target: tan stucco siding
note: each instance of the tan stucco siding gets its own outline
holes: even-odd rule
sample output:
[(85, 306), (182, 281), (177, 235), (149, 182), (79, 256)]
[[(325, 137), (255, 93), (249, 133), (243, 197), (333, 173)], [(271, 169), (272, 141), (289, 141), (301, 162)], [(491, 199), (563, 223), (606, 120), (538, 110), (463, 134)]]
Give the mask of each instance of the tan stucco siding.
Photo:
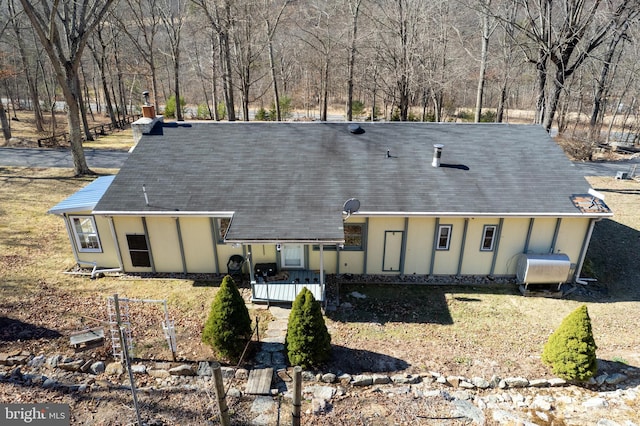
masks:
[(578, 262), (583, 243), (590, 224), (590, 219), (586, 218), (563, 218), (559, 231), (556, 243), (555, 252), (559, 253), (563, 253), (568, 255), (572, 263), (576, 263)]
[[(476, 218), (468, 220), (467, 230), (462, 264), (460, 272), (463, 275), (467, 274), (472, 275), (482, 275), (490, 273), (495, 250), (498, 246), (496, 237), (494, 241), (494, 249), (490, 251), (482, 251), (481, 248), (485, 225), (495, 225), (497, 228), (499, 224), (499, 218)], [(464, 221), (461, 229), (460, 233), (464, 232)]]
[(436, 250), (433, 273), (437, 275), (448, 274), (456, 274), (457, 272), (459, 257), (461, 249), (464, 225), (464, 219), (460, 218), (445, 218), (440, 220), (439, 226), (446, 225), (452, 225), (451, 235), (449, 249), (447, 250)]
[(529, 218), (508, 218), (504, 220), (500, 237), (494, 273), (496, 275), (515, 275), (516, 271), (516, 258), (518, 254), (523, 253), (530, 220)]
[[(275, 244), (252, 244), (251, 247), (251, 259), (252, 265), (259, 263), (271, 263), (276, 261), (276, 248)], [(231, 254), (225, 258), (225, 266), (228, 258)]]
[(149, 272), (153, 269), (150, 267), (133, 267), (132, 264), (126, 236), (129, 234), (140, 235), (144, 235), (145, 231), (141, 217), (127, 216), (122, 216), (120, 217), (114, 217), (113, 219), (119, 244), (123, 262), (124, 270), (128, 272)]
[[(93, 216), (90, 211), (74, 213), (67, 216), (92, 216), (96, 225), (101, 248), (101, 252), (83, 252), (79, 251), (72, 231), (71, 236), (72, 240), (71, 243), (76, 249), (78, 260), (82, 262), (95, 263), (100, 267), (107, 268), (117, 268), (119, 264), (111, 231), (108, 219), (102, 216)], [(67, 222), (67, 226), (72, 226), (71, 222)], [(70, 221), (69, 217), (65, 217), (65, 220)]]
[[(219, 272), (224, 274), (228, 273), (227, 263), (232, 255), (239, 255), (244, 256), (243, 251), (241, 247), (235, 247), (231, 244), (217, 244), (218, 261), (220, 270)], [(248, 273), (248, 267), (246, 262), (242, 270), (246, 273)], [(252, 265), (255, 265), (255, 261), (252, 261)]]
[(548, 253), (550, 252), (557, 220), (556, 218), (535, 218), (530, 239), (528, 250), (529, 253)]
[(182, 238), (187, 269), (188, 273), (209, 273), (216, 272), (215, 268), (214, 247), (213, 249), (211, 222), (209, 218), (191, 217), (184, 217), (179, 219)]
[[(405, 223), (405, 218), (381, 217), (383, 218), (370, 218), (368, 225), (367, 274), (379, 274), (384, 273), (397, 274), (399, 271), (387, 272), (383, 272), (383, 257), (385, 254), (385, 231), (404, 231)], [(387, 253), (387, 257), (393, 254)]]
[(429, 274), (435, 226), (435, 218), (410, 218), (408, 226), (406, 253), (405, 257), (404, 270), (404, 274)]
[[(335, 273), (336, 269), (337, 261), (337, 255), (336, 250), (327, 250), (326, 247), (323, 251), (323, 265), (325, 273)], [(320, 271), (320, 250), (314, 250), (312, 246), (308, 246), (308, 256), (306, 260), (309, 270)]]
[(183, 272), (182, 258), (175, 218), (151, 217), (147, 219), (147, 227), (149, 235), (149, 239), (153, 256), (156, 272)]

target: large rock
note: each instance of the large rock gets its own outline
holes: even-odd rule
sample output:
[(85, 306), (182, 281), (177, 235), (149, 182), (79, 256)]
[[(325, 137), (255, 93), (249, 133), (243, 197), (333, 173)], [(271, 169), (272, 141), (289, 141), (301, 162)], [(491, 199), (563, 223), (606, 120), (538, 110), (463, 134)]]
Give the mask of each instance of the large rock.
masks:
[(321, 380), (322, 382), (327, 383), (332, 383), (336, 381), (336, 375), (332, 373), (326, 373), (322, 375)]
[(29, 366), (33, 368), (41, 368), (46, 362), (46, 357), (43, 355), (38, 355), (31, 359), (27, 364)]
[(508, 378), (504, 379), (504, 380), (506, 384), (509, 388), (523, 388), (528, 386), (529, 385), (529, 381), (525, 378), (519, 377), (511, 377), (513, 378)]
[(124, 369), (123, 365), (119, 362), (112, 362), (107, 365), (105, 369), (105, 373), (108, 375), (120, 375), (124, 373)]
[(421, 379), (420, 376), (416, 375), (416, 376), (408, 374), (399, 374), (391, 376), (391, 381), (396, 384), (414, 384), (419, 383)]
[(373, 375), (372, 376), (373, 384), (387, 384), (391, 382), (391, 380), (387, 375), (375, 374)]
[(373, 380), (372, 376), (366, 375), (358, 375), (353, 377), (351, 384), (354, 386), (369, 386), (373, 384)]
[(197, 375), (203, 377), (213, 376), (213, 370), (211, 366), (211, 363), (207, 361), (200, 361), (199, 363), (198, 361)]
[(170, 375), (179, 376), (194, 376), (195, 374), (191, 366), (192, 365), (183, 364), (170, 369), (169, 370)]
[(625, 375), (620, 373), (614, 373), (606, 378), (605, 381), (606, 384), (615, 385), (619, 384), (627, 380), (629, 378)]
[(92, 363), (89, 369), (91, 373), (96, 375), (101, 374), (105, 372), (105, 366), (104, 362), (100, 361), (99, 361)]
[(81, 367), (83, 366), (85, 362), (83, 360), (79, 359), (80, 360), (76, 360), (68, 362), (58, 364), (58, 368), (59, 368), (66, 371), (76, 372), (80, 371)]
[(455, 413), (459, 416), (467, 418), (471, 420), (474, 424), (481, 425), (485, 425), (485, 417), (483, 411), (477, 407), (467, 400), (456, 399), (452, 402), (456, 408)]
[(486, 389), (490, 387), (491, 385), (486, 379), (479, 377), (475, 377), (471, 379), (471, 383), (476, 387), (480, 389)]
[(165, 378), (170, 377), (170, 374), (168, 370), (162, 369), (149, 369), (151, 370), (147, 370), (147, 374), (152, 377), (161, 379)]

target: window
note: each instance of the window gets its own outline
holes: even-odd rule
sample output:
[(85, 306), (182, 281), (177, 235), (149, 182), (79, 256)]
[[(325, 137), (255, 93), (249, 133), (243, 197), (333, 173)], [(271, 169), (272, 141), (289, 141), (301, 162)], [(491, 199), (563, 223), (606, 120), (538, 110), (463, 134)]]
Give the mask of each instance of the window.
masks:
[[(359, 251), (364, 250), (365, 245), (366, 223), (354, 223), (352, 224), (344, 224), (344, 233), (345, 241), (344, 246), (340, 249), (344, 250)], [(336, 250), (336, 246), (328, 245), (323, 246), (324, 251), (332, 250)], [(314, 245), (312, 250), (319, 250), (319, 245)]]
[(365, 224), (361, 223), (357, 224), (344, 224), (344, 233), (345, 239), (344, 250), (364, 250), (364, 234)]
[(450, 241), (452, 228), (452, 225), (440, 225), (438, 228), (437, 244), (436, 249), (439, 250), (449, 250)]
[(149, 252), (145, 235), (126, 235), (127, 239), (132, 266), (137, 267), (151, 267)]
[(231, 219), (229, 218), (217, 218), (216, 221), (217, 226), (218, 230), (218, 240), (219, 244), (224, 242), (224, 238), (229, 227)]
[(485, 225), (484, 227), (482, 241), (480, 251), (492, 251), (494, 247), (494, 242), (496, 234), (497, 229), (497, 225)]
[(71, 216), (70, 218), (74, 235), (76, 240), (77, 247), (79, 252), (100, 252), (102, 251), (95, 221), (93, 216)]

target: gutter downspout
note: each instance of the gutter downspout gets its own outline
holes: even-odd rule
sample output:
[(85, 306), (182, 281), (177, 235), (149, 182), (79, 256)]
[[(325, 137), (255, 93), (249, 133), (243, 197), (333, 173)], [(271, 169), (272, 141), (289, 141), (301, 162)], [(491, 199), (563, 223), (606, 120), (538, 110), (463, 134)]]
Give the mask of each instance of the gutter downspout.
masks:
[(591, 218), (588, 231), (584, 241), (579, 260), (578, 265), (574, 274), (574, 282), (578, 284), (585, 285), (589, 283), (581, 278), (580, 277), (587, 251), (592, 235), (595, 223), (600, 221), (600, 218)]

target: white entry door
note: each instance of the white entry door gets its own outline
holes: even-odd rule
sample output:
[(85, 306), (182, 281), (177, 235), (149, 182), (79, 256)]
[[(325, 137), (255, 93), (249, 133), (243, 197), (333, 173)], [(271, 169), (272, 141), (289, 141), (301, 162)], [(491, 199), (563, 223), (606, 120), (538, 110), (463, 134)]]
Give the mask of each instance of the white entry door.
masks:
[(283, 244), (281, 247), (281, 268), (285, 269), (298, 268), (304, 268), (304, 246), (301, 244)]

